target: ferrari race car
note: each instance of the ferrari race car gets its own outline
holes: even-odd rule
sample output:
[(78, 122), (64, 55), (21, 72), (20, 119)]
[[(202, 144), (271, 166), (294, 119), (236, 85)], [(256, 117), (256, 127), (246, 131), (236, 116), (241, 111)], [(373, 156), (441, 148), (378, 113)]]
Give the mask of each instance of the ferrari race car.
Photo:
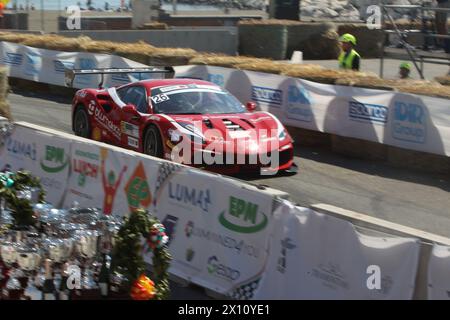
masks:
[[(76, 92), (72, 104), (72, 129), (77, 136), (93, 139), (165, 159), (228, 174), (258, 170), (262, 172), (295, 171), (293, 160), (293, 141), (281, 122), (273, 114), (255, 111), (256, 105), (250, 101), (245, 107), (232, 95), (221, 87), (204, 80), (165, 78), (132, 82), (121, 86), (102, 89), (83, 89)], [(72, 80), (78, 74), (101, 74), (103, 83), (103, 74), (137, 71), (135, 70), (98, 69), (89, 71), (83, 70), (72, 70)], [(159, 71), (164, 73), (165, 69)]]

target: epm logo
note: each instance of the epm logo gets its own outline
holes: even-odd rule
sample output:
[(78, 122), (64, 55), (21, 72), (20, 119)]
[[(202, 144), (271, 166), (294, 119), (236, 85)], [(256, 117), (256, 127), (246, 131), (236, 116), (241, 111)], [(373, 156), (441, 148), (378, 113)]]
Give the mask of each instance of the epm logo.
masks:
[(259, 211), (259, 205), (231, 196), (229, 200), (229, 207), (228, 212), (224, 210), (219, 216), (219, 221), (225, 228), (238, 233), (245, 233), (245, 234), (258, 232), (262, 230), (267, 226), (268, 220), (267, 216), (262, 212)]
[(372, 104), (368, 104), (355, 101), (349, 101), (349, 115), (350, 119), (359, 121), (385, 124), (388, 120), (388, 108), (384, 106)]
[(2, 60), (3, 64), (8, 65), (15, 66), (19, 66), (22, 64), (23, 60), (23, 54), (10, 52), (6, 52), (5, 56)]
[(42, 169), (43, 170), (48, 173), (56, 173), (60, 172), (66, 168), (69, 163), (69, 159), (65, 152), (64, 148), (60, 148), (53, 146), (48, 146), (47, 144), (46, 149), (45, 158), (41, 160), (40, 164)]
[(291, 85), (288, 88), (287, 118), (307, 122), (311, 122), (313, 119), (313, 115), (311, 109), (312, 98), (307, 90), (303, 86)]
[(392, 124), (392, 135), (394, 139), (416, 143), (425, 143), (426, 139), (427, 126), (426, 125), (426, 112), (423, 106), (414, 103), (410, 103), (397, 101), (394, 104), (394, 118)]
[(252, 100), (265, 103), (267, 104), (281, 106), (282, 104), (282, 97), (283, 93), (282, 90), (275, 89), (257, 86), (252, 86)]

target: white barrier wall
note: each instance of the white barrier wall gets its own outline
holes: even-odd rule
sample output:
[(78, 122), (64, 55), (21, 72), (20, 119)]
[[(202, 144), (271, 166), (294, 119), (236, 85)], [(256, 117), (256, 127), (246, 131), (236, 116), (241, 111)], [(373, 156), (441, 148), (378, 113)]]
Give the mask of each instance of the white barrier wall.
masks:
[(187, 77), (208, 80), (225, 88), (233, 94), (243, 103), (254, 100), (258, 105), (259, 109), (273, 113), (286, 125), (381, 143), (407, 149), (421, 151), (446, 156), (450, 155), (450, 100), (424, 96), (387, 91), (321, 84), (305, 80), (266, 73), (239, 70), (227, 68), (207, 66), (180, 66), (175, 68), (177, 77)]
[(354, 226), (349, 222), (316, 212), (310, 209), (295, 207), (286, 200), (274, 213), (274, 226), (270, 257), (260, 287), (254, 297), (256, 299), (411, 299), (414, 291), (420, 244), (419, 239), (394, 237), (387, 235), (369, 236), (356, 231)]
[(263, 192), (237, 181), (107, 145), (50, 130), (46, 131), (36, 130), (36, 126), (17, 125), (11, 136), (6, 139), (4, 148), (0, 149), (0, 170), (8, 167), (13, 170), (26, 169), (42, 179), (49, 202), (69, 208), (75, 200), (82, 206), (97, 207), (109, 214), (113, 213), (121, 215), (127, 214), (134, 208), (146, 208), (163, 222), (171, 240), (169, 248), (174, 257), (170, 272), (182, 278), (222, 294), (230, 295), (241, 286), (259, 279), (268, 258), (268, 242), (272, 221), (272, 206), (275, 196), (269, 191)]
[[(7, 67), (9, 76), (38, 82), (62, 86), (65, 86), (65, 69), (123, 68), (136, 67), (145, 67), (145, 65), (117, 56), (106, 54), (98, 54), (83, 52), (65, 52), (35, 48), (19, 44), (6, 42), (0, 42), (0, 64)], [(74, 88), (97, 88), (100, 82), (100, 76), (96, 75), (86, 75), (82, 76), (77, 76), (73, 84)], [(108, 86), (121, 85), (129, 82), (138, 80), (138, 75), (119, 75), (106, 75), (104, 85)]]
[(429, 262), (428, 271), (428, 299), (433, 300), (450, 300), (450, 247), (436, 244), (433, 247), (433, 248)]
[[(276, 190), (260, 190), (241, 182), (93, 141), (20, 122), (0, 150), (0, 168), (9, 167), (14, 170), (24, 168), (49, 182), (44, 185), (50, 199), (67, 207), (75, 200), (82, 206), (92, 206), (101, 208), (108, 213), (126, 214), (133, 208), (140, 207), (147, 208), (163, 222), (170, 238), (169, 249), (173, 256), (170, 273), (216, 292), (240, 299), (410, 299), (414, 290), (419, 254), (419, 240), (411, 237), (395, 237), (384, 234), (370, 235), (360, 234), (350, 222), (304, 208), (296, 207), (291, 202), (275, 199)], [(433, 283), (441, 283), (446, 274), (443, 267), (448, 261), (448, 253), (444, 261), (436, 254), (431, 261), (430, 278)], [(437, 292), (432, 297), (441, 297), (444, 291), (433, 285)]]

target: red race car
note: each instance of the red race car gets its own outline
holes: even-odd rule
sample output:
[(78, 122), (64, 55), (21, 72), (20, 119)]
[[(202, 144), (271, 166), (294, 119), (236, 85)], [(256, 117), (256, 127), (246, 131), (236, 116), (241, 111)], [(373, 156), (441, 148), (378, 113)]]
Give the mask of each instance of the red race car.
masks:
[[(144, 80), (106, 89), (84, 89), (77, 91), (72, 103), (72, 129), (76, 135), (108, 143), (150, 155), (222, 173), (231, 174), (258, 170), (263, 173), (271, 174), (281, 171), (296, 172), (296, 167), (293, 161), (293, 141), (281, 122), (273, 114), (255, 111), (255, 104), (249, 101), (245, 107), (232, 95), (221, 87), (206, 81), (194, 79), (171, 79), (160, 79)], [(96, 70), (72, 70), (71, 82), (77, 74), (101, 74), (103, 84), (103, 74), (114, 73), (136, 72), (136, 69), (129, 70), (100, 69)]]

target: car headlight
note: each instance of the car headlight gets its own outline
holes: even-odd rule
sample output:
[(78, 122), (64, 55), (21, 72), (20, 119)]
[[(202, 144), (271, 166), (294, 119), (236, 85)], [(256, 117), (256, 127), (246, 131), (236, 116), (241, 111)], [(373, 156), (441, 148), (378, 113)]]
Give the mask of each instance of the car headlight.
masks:
[(189, 123), (180, 123), (178, 124), (188, 131), (184, 133), (191, 139), (191, 141), (200, 143), (205, 144), (206, 142), (206, 140), (202, 132), (198, 128), (193, 125)]
[(287, 132), (286, 129), (282, 128), (284, 129), (280, 130), (279, 131), (278, 137), (280, 141), (284, 140), (287, 136)]

